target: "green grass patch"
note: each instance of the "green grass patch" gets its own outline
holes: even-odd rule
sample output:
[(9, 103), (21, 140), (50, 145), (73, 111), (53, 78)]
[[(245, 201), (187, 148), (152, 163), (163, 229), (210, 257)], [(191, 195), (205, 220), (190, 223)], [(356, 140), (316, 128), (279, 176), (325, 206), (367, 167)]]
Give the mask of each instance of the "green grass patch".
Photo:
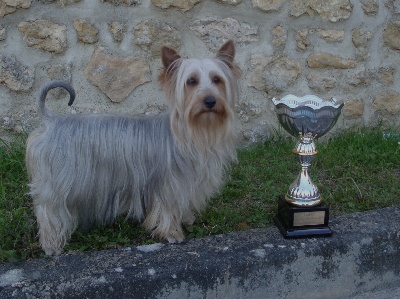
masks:
[[(325, 202), (329, 205), (332, 216), (378, 208), (400, 205), (400, 136), (394, 134), (385, 138), (381, 129), (361, 129), (341, 133), (323, 143), (316, 141), (319, 153), (310, 168), (310, 175), (319, 187)], [(212, 200), (205, 211), (201, 214), (193, 225), (184, 227), (188, 238), (202, 237), (210, 235), (271, 225), (276, 212), (278, 195), (284, 194), (299, 172), (300, 165), (291, 151), (295, 143), (295, 139), (278, 135), (264, 143), (239, 150), (239, 163), (232, 166), (228, 173), (227, 183), (219, 195)], [(43, 256), (37, 237), (37, 228), (32, 209), (32, 200), (28, 195), (26, 170), (24, 165), (25, 135), (17, 135), (12, 142), (0, 141), (0, 262), (12, 261)], [(107, 227), (98, 226), (86, 234), (79, 229), (73, 235), (69, 245), (64, 248), (68, 251), (78, 251), (108, 249), (156, 242), (137, 224), (121, 218), (114, 225)]]
[(24, 158), (25, 142), (26, 136), (22, 135), (17, 135), (11, 143), (0, 139), (0, 261), (10, 261), (29, 258), (38, 254), (32, 253), (39, 248), (36, 238), (36, 229), (34, 223), (35, 222), (32, 211), (31, 199), (26, 194), (28, 190), (27, 183), (27, 177), (24, 162)]

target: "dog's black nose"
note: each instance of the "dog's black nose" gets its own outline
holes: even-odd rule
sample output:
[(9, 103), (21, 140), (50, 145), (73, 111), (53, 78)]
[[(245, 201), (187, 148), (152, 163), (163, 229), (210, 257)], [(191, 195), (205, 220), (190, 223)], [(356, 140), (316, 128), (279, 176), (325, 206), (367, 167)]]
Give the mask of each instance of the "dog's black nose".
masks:
[(204, 100), (204, 104), (208, 109), (212, 109), (216, 104), (216, 99), (212, 96), (207, 96)]

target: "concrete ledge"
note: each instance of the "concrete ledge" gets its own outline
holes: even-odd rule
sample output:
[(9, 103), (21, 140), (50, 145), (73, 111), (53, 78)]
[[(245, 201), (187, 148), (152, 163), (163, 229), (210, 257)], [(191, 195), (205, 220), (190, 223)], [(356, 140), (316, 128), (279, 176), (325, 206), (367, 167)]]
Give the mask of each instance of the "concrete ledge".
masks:
[(333, 219), (330, 224), (335, 234), (331, 238), (284, 240), (275, 227), (240, 232), (189, 241), (180, 245), (158, 244), (115, 250), (66, 255), (56, 258), (34, 260), (13, 264), (0, 264), (0, 298), (226, 298), (350, 298), (367, 292), (396, 287), (400, 284), (400, 206), (361, 213), (356, 213)]

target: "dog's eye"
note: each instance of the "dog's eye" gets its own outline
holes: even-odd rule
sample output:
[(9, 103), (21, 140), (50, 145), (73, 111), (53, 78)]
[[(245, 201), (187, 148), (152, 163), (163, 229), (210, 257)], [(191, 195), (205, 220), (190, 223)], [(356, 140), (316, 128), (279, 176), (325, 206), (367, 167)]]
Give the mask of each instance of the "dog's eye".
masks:
[(222, 80), (218, 77), (216, 75), (213, 79), (213, 83), (215, 84), (219, 84), (221, 81)]
[(193, 86), (197, 84), (197, 80), (194, 78), (189, 78), (186, 83), (188, 84), (186, 85)]

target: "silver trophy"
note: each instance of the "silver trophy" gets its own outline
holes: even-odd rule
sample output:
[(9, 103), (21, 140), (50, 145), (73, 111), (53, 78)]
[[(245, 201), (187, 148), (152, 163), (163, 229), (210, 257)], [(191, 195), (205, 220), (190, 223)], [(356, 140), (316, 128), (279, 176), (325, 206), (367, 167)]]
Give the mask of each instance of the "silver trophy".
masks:
[(278, 214), (274, 222), (279, 222), (281, 231), (287, 237), (295, 237), (313, 235), (330, 235), (331, 232), (327, 225), (329, 220), (329, 210), (327, 206), (323, 204), (320, 193), (316, 185), (312, 181), (309, 175), (308, 168), (318, 152), (314, 143), (314, 139), (321, 137), (327, 133), (336, 123), (340, 115), (343, 103), (339, 104), (333, 97), (330, 101), (325, 101), (313, 95), (309, 95), (302, 97), (297, 97), (293, 95), (288, 95), (279, 100), (271, 99), (274, 103), (279, 122), (286, 131), (293, 136), (299, 138), (293, 151), (297, 156), (301, 166), (301, 170), (296, 179), (290, 186), (279, 207)]

